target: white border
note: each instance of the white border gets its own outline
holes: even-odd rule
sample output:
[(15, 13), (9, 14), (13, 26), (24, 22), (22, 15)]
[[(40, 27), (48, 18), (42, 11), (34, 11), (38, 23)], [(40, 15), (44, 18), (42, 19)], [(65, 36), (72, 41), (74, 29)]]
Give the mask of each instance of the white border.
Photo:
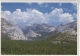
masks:
[(1, 0), (1, 2), (45, 2), (43, 1), (47, 2), (51, 1), (52, 3), (52, 1), (57, 2), (65, 2), (70, 1), (68, 2), (80, 1), (80, 0)]
[[(79, 45), (80, 41), (79, 40), (80, 40), (80, 38), (79, 38), (80, 36), (79, 36), (80, 30), (79, 29), (80, 29), (80, 26), (79, 25), (80, 25), (80, 21), (79, 21), (80, 19), (79, 19), (79, 16), (80, 14), (79, 13), (80, 11), (79, 10), (80, 10), (80, 6), (79, 5), (80, 5), (80, 1), (79, 0), (64, 0), (64, 1), (63, 0), (45, 0), (43, 1), (43, 0), (2, 0), (1, 2), (5, 2), (5, 3), (8, 3), (9, 2), (9, 3), (12, 2), (12, 3), (15, 2), (16, 3), (17, 2), (17, 3), (25, 3), (25, 2), (50, 2), (53, 3), (53, 2), (62, 2), (62, 3), (68, 3), (68, 2), (75, 3), (77, 2), (78, 3), (78, 6), (77, 6), (77, 14), (79, 15), (77, 16), (77, 55), (50, 55), (50, 56), (77, 56), (80, 55), (79, 51), (80, 51), (80, 48), (79, 47), (80, 47), (80, 45)], [(1, 19), (0, 19), (0, 31), (1, 31)], [(27, 56), (38, 56), (38, 55), (27, 55)], [(0, 54), (1, 54), (1, 49), (0, 49)], [(40, 56), (45, 56), (45, 55), (40, 55)], [(0, 32), (0, 36), (1, 36), (1, 32)], [(1, 10), (0, 10), (0, 13), (1, 13)], [(0, 42), (0, 45), (1, 45), (1, 42)], [(3, 56), (5, 56), (4, 54)], [(49, 56), (48, 54), (47, 56)], [(0, 17), (1, 17), (1, 14)], [(10, 55), (7, 55), (10, 56)], [(0, 5), (1, 6), (1, 4)], [(1, 38), (0, 38), (1, 39)], [(1, 41), (1, 40), (0, 40)], [(1, 46), (0, 46), (1, 47)], [(2, 56), (2, 55), (1, 55)], [(21, 56), (21, 55), (20, 55)]]

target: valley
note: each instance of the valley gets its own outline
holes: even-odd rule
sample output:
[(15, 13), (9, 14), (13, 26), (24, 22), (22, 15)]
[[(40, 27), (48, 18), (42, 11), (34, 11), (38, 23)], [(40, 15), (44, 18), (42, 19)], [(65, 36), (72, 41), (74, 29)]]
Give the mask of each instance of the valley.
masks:
[(7, 20), (2, 18), (2, 20), (1, 24), (2, 22), (1, 29), (2, 27), (1, 32), (1, 54), (3, 55), (7, 54), (8, 55), (19, 55), (17, 54), (21, 55), (25, 55), (23, 54), (28, 55), (77, 55), (77, 21), (72, 22), (64, 25), (60, 25), (56, 27), (57, 26), (52, 26), (45, 24), (36, 24), (32, 26), (28, 26), (24, 28), (26, 29), (23, 30), (7, 21)]
[(79, 46), (78, 39), (79, 39), (78, 34), (79, 33), (78, 26), (78, 21), (79, 23), (78, 18), (79, 20), (78, 15), (78, 9), (77, 11), (78, 4), (75, 0), (75, 2), (67, 1), (63, 2), (47, 1), (48, 2), (44, 1), (40, 1), (42, 2), (36, 1), (37, 2), (32, 1), (28, 2), (28, 1), (23, 2), (25, 3), (21, 2), (7, 2), (7, 3), (5, 2), (1, 2), (1, 55), (54, 55), (52, 56), (59, 55), (78, 55), (79, 51), (78, 53), (78, 49), (77, 47)]
[[(2, 42), (1, 47), (1, 51), (2, 55), (6, 55), (4, 54), (9, 55), (77, 55), (77, 41), (76, 36), (73, 38), (65, 37), (65, 38), (63, 37), (67, 35), (63, 34), (60, 33), (55, 35), (48, 37), (50, 38), (47, 38), (44, 40), (28, 41), (26, 42), (27, 41), (17, 40), (19, 41), (15, 40), (3, 39), (1, 39), (1, 44)], [(72, 35), (71, 37), (73, 37)], [(64, 39), (61, 39), (62, 38)]]

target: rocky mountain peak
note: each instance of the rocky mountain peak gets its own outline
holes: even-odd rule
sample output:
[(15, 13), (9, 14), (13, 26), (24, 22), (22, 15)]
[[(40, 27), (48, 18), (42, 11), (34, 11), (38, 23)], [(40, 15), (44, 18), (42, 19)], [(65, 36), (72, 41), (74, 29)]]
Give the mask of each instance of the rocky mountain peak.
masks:
[(15, 26), (5, 19), (3, 18), (1, 18), (1, 33), (5, 35), (5, 34), (9, 36), (7, 37), (10, 37), (11, 40), (27, 40), (27, 39), (23, 33), (21, 29)]

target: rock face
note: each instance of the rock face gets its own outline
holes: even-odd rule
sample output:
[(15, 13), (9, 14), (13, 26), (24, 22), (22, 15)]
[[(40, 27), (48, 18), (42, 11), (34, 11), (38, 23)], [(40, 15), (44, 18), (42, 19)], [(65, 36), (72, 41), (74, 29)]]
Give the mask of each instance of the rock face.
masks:
[[(77, 29), (77, 21), (72, 22), (64, 25), (61, 24), (61, 25), (57, 26), (56, 28), (55, 26), (51, 26), (46, 24), (34, 24), (32, 26), (31, 25), (26, 27), (26, 29), (23, 32), (25, 32), (25, 33), (27, 37), (37, 37), (37, 36), (44, 36), (45, 37), (45, 36), (48, 36), (48, 33), (49, 35), (53, 32), (54, 32), (54, 35), (55, 33), (59, 33), (60, 31), (61, 33), (66, 33), (71, 35), (77, 35), (77, 30), (76, 30)], [(49, 33), (50, 33), (50, 34)]]
[(41, 36), (41, 34), (38, 34), (31, 30), (30, 30), (26, 36), (29, 37), (34, 37)]
[(23, 31), (26, 35), (28, 37), (33, 37), (42, 36), (45, 35), (41, 33), (48, 33), (52, 32), (57, 28), (55, 26), (51, 26), (46, 24), (34, 24), (31, 26), (26, 26), (24, 31), (23, 29)]
[(77, 34), (77, 21), (74, 21), (74, 22), (66, 24), (67, 25), (61, 25), (57, 27), (55, 31), (58, 32), (66, 33), (65, 32), (68, 34), (75, 35)]
[(55, 30), (57, 28), (54, 26), (50, 26), (46, 24), (34, 24), (31, 26), (27, 26), (25, 30), (27, 31), (32, 30), (38, 32), (51, 32)]
[[(16, 26), (15, 26), (12, 24), (7, 20), (3, 18), (1, 18), (1, 33), (5, 35), (8, 35), (8, 38), (9, 36), (11, 40), (26, 40), (30, 38), (31, 37), (35, 39), (35, 37), (38, 38), (39, 36), (39, 40), (41, 38), (43, 38), (50, 35), (57, 33), (61, 33), (59, 32), (68, 34), (73, 35), (77, 35), (77, 21), (74, 21), (74, 22), (63, 25), (62, 24), (57, 27), (48, 25), (46, 24), (33, 24), (31, 27), (31, 25), (26, 27), (25, 30), (22, 31), (21, 29)], [(23, 34), (23, 32), (24, 32), (24, 33)], [(24, 36), (24, 34), (25, 34), (25, 35)]]
[(5, 35), (9, 35), (7, 36), (10, 37), (11, 40), (27, 40), (27, 39), (20, 28), (17, 27), (12, 24), (7, 20), (3, 18), (1, 18), (1, 33)]

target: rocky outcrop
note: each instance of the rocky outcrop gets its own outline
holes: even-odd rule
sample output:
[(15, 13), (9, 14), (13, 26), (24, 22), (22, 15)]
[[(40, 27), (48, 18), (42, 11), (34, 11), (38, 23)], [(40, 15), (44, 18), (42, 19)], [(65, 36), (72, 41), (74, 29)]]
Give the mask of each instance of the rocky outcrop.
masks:
[(1, 33), (5, 35), (9, 35), (7, 36), (12, 40), (27, 40), (27, 39), (20, 28), (17, 27), (12, 24), (7, 20), (3, 18), (1, 18)]
[(30, 30), (27, 35), (26, 33), (27, 38), (28, 37), (34, 37), (41, 36), (41, 34), (38, 34), (33, 31), (34, 30)]
[[(39, 37), (44, 36), (48, 34), (48, 33), (53, 32), (56, 28), (57, 27), (46, 24), (34, 24), (32, 25), (26, 26), (24, 30), (23, 31), (26, 35), (28, 37)], [(45, 34), (45, 35), (44, 35), (44, 34)]]
[(77, 35), (77, 21), (76, 21), (63, 25), (59, 25), (56, 29), (55, 31), (58, 33), (59, 32), (66, 33), (72, 35)]

